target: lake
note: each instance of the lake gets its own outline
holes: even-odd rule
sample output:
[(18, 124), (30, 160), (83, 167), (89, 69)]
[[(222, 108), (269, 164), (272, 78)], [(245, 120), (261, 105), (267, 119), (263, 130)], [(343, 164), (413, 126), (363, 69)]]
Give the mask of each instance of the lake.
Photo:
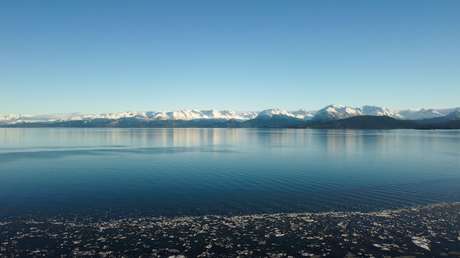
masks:
[(40, 128), (36, 129), (0, 129), (0, 216), (58, 216), (63, 215), (96, 216), (151, 215), (162, 216), (296, 212), (341, 211), (369, 211), (441, 202), (460, 201), (460, 130), (419, 131), (411, 130), (368, 131), (352, 130), (254, 129), (63, 129)]

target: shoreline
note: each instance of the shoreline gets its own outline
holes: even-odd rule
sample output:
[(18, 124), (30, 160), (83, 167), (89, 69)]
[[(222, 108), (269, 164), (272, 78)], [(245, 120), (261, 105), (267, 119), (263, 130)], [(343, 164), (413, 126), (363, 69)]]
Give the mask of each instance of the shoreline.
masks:
[(415, 256), (435, 256), (460, 257), (460, 202), (454, 203), (440, 203), (415, 207), (366, 212), (283, 213), (228, 216), (216, 215), (168, 217), (131, 217), (102, 220), (95, 222), (65, 218), (0, 220), (0, 256), (18, 255), (23, 256), (44, 255), (49, 257), (68, 256), (138, 256), (146, 255), (156, 257), (182, 256), (189, 257), (262, 257), (296, 257), (307, 256), (313, 257), (328, 256), (332, 257)]

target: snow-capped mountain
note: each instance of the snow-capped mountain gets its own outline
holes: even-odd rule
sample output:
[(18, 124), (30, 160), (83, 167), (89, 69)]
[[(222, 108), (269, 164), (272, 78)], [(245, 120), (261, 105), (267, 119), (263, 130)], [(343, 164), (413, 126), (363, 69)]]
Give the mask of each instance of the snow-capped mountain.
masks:
[(94, 115), (67, 114), (40, 115), (33, 115), (9, 114), (7, 115), (0, 115), (0, 123), (28, 123), (45, 122), (64, 121), (79, 120), (96, 118), (96, 116)]
[(132, 118), (146, 120), (183, 120), (187, 121), (192, 120), (213, 119), (218, 120), (247, 120), (255, 118), (258, 114), (257, 112), (242, 112), (228, 111), (206, 110), (202, 111), (198, 110), (177, 110), (179, 111), (159, 112), (154, 111), (142, 112), (122, 112), (98, 114), (63, 114), (41, 115), (0, 115), (0, 123), (4, 124), (25, 123), (50, 122), (63, 121), (78, 121), (83, 120), (106, 119), (114, 120)]
[(260, 119), (269, 119), (275, 116), (284, 117), (290, 117), (294, 118), (295, 116), (291, 113), (285, 110), (275, 109), (266, 109), (268, 110), (264, 110), (258, 113), (257, 118)]
[(387, 116), (397, 118), (401, 117), (400, 116), (397, 112), (391, 111), (390, 109), (381, 107), (365, 105), (361, 109), (361, 111), (363, 115), (376, 116)]
[(197, 110), (178, 110), (180, 111), (162, 112), (146, 112), (146, 114), (142, 117), (155, 120), (188, 120), (209, 119), (213, 119), (232, 120), (230, 119), (239, 120), (245, 120), (252, 119), (257, 116), (257, 112), (239, 112), (224, 110), (226, 111), (208, 110), (201, 111)]
[(455, 109), (455, 110), (447, 114), (445, 117), (450, 120), (459, 120), (460, 118), (460, 107), (459, 109)]
[(413, 120), (428, 119), (445, 116), (449, 112), (445, 113), (443, 112), (438, 110), (432, 109), (422, 109), (418, 110), (405, 110), (399, 111), (399, 114), (401, 118), (409, 120)]
[(362, 112), (360, 108), (355, 108), (346, 106), (338, 105), (329, 105), (318, 111), (317, 111), (312, 119), (317, 120), (332, 120), (348, 118), (350, 117), (363, 115), (362, 114)]
[(301, 109), (299, 110), (290, 112), (296, 117), (296, 118), (304, 120), (310, 120), (314, 117), (315, 113), (314, 111), (308, 111)]
[(442, 109), (403, 110), (397, 111), (386, 108), (374, 106), (353, 107), (338, 105), (329, 105), (317, 111), (310, 111), (304, 110), (290, 111), (278, 109), (269, 109), (258, 112), (239, 112), (228, 110), (219, 111), (217, 110), (189, 110), (167, 111), (127, 112), (122, 112), (99, 114), (82, 114), (78, 113), (64, 114), (38, 115), (0, 115), (0, 124), (35, 123), (48, 122), (76, 121), (102, 119), (114, 120), (127, 119), (133, 119), (149, 121), (156, 121), (179, 120), (183, 121), (202, 120), (230, 120), (245, 121), (255, 119), (271, 119), (275, 117), (284, 119), (322, 121), (342, 119), (347, 118), (364, 115), (373, 116), (387, 116), (398, 119), (409, 120), (416, 120), (438, 118), (446, 116), (451, 113), (454, 118), (460, 113), (460, 108)]
[(266, 110), (260, 111), (256, 117), (258, 119), (269, 119), (274, 117), (283, 118), (293, 118), (303, 120), (310, 120), (314, 115), (314, 111), (308, 111), (300, 109), (301, 110), (293, 111), (289, 111), (277, 109), (268, 109)]
[(391, 110), (387, 108), (375, 106), (371, 106), (367, 105), (360, 108), (358, 107), (353, 107), (337, 105), (330, 105), (316, 112), (313, 118), (315, 120), (334, 120), (347, 118), (357, 116), (363, 115), (372, 116), (386, 116), (398, 119), (411, 120), (431, 119), (432, 118), (443, 117), (456, 110), (460, 110), (460, 108), (448, 109), (431, 109), (409, 110)]

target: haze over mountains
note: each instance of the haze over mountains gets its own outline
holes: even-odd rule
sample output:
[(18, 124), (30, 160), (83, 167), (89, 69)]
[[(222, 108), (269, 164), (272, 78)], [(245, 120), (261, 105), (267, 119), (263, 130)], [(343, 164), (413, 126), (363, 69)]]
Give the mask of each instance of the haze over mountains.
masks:
[(383, 123), (380, 127), (387, 123), (400, 126), (391, 126), (398, 128), (415, 127), (408, 124), (401, 124), (402, 121), (416, 121), (417, 125), (451, 121), (460, 119), (460, 108), (440, 109), (400, 110), (391, 110), (387, 108), (372, 106), (355, 107), (338, 105), (330, 105), (316, 111), (303, 110), (291, 111), (276, 109), (270, 109), (257, 112), (247, 112), (207, 110), (184, 110), (164, 112), (149, 111), (145, 112), (124, 112), (101, 114), (83, 114), (75, 113), (71, 114), (37, 115), (0, 115), (0, 126), (7, 126), (23, 127), (38, 126), (97, 127), (213, 127), (315, 127), (325, 126), (335, 128), (339, 126), (333, 122), (343, 120), (359, 117), (359, 119), (352, 119), (353, 123), (368, 121)]

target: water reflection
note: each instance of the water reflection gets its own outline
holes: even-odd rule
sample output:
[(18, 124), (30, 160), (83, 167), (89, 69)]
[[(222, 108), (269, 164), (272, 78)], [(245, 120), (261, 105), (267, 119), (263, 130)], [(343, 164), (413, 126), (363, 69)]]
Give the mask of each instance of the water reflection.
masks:
[(81, 212), (111, 210), (144, 212), (162, 215), (221, 213), (345, 210), (368, 210), (439, 201), (460, 200), (460, 131), (421, 131), (405, 130), (383, 131), (272, 129), (44, 129), (0, 129), (0, 215), (28, 212)]
[(82, 149), (134, 147), (138, 148), (147, 147), (161, 147), (226, 146), (244, 149), (251, 149), (273, 151), (292, 150), (298, 148), (306, 150), (322, 151), (325, 155), (338, 156), (353, 156), (364, 151), (380, 155), (401, 154), (407, 151), (399, 151), (399, 146), (404, 145), (405, 149), (411, 148), (412, 154), (427, 151), (440, 151), (454, 155), (458, 155), (458, 145), (460, 141), (460, 131), (439, 131), (435, 133), (428, 131), (388, 131), (344, 130), (307, 130), (285, 129), (202, 129), (167, 128), (163, 129), (0, 129), (0, 151), (3, 152), (20, 149), (65, 149), (78, 148)]

